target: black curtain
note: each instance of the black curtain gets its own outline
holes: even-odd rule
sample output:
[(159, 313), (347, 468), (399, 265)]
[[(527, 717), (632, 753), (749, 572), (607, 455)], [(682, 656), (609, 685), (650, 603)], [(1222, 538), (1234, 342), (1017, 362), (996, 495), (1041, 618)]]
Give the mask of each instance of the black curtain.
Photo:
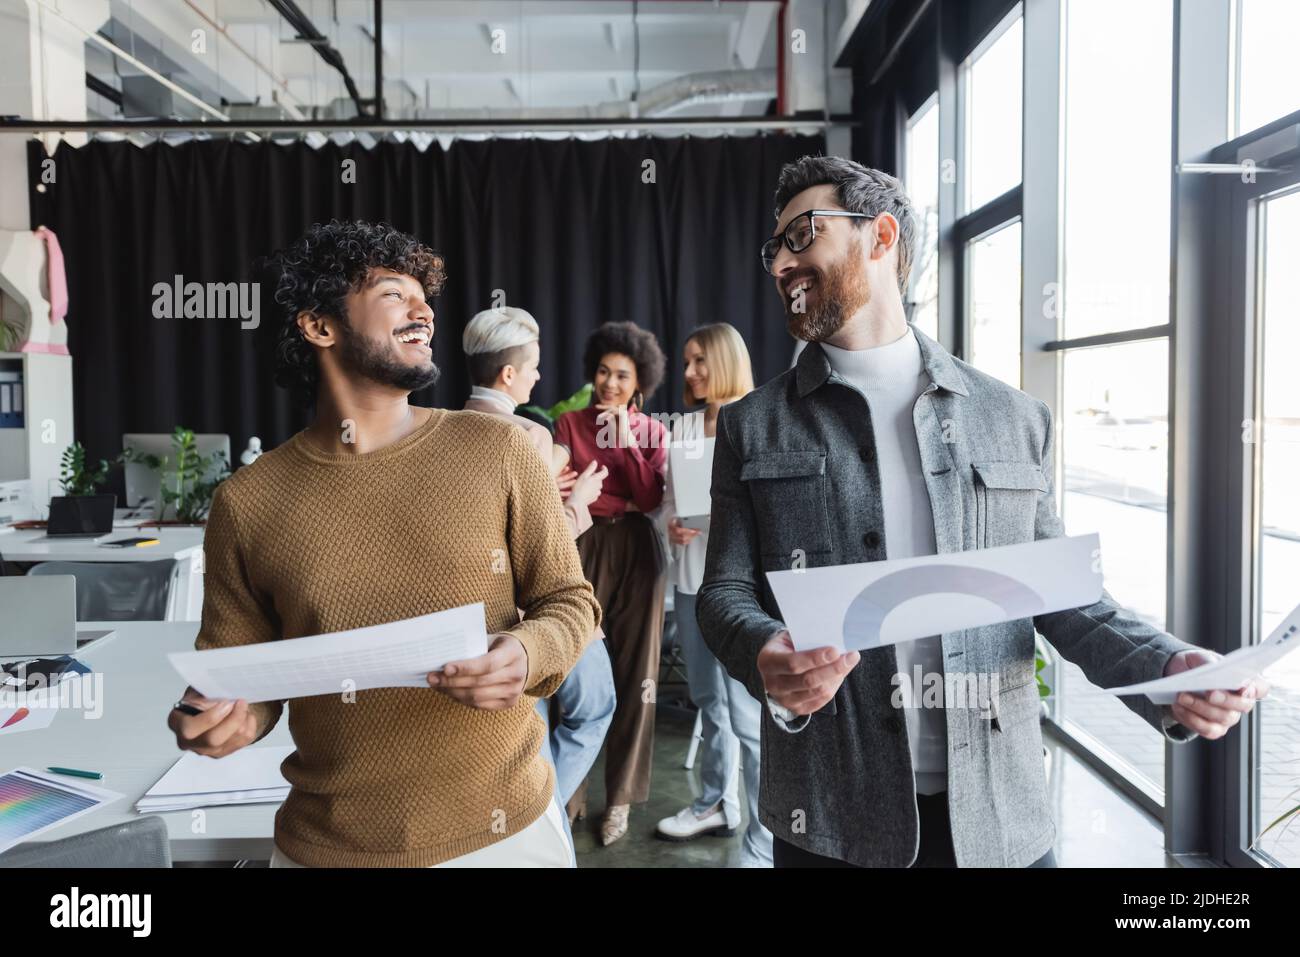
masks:
[[(603, 321), (628, 319), (655, 333), (669, 360), (669, 375), (647, 408), (666, 412), (681, 408), (681, 352), (691, 328), (723, 320), (739, 328), (748, 345), (759, 383), (787, 368), (793, 349), (779, 301), (759, 263), (758, 246), (772, 232), (772, 196), (783, 163), (825, 150), (822, 137), (767, 135), (749, 137), (456, 141), (447, 150), (385, 141), (375, 147), (206, 141), (146, 146), (95, 141), (76, 149), (63, 144), (54, 153), (55, 182), (31, 192), (33, 227), (44, 224), (57, 233), (64, 252), (69, 292), (69, 347), (74, 359), (75, 434), (93, 458), (116, 455), (124, 432), (169, 432), (177, 423), (201, 432), (229, 432), (235, 459), (251, 434), (272, 448), (306, 424), (308, 417), (272, 381), (274, 341), (282, 319), (271, 298), (275, 276), (253, 266), (257, 259), (294, 240), (309, 224), (334, 218), (383, 220), (420, 238), (447, 257), (449, 282), (435, 302), (435, 361), (443, 372), (437, 387), (415, 397), (422, 404), (458, 408), (470, 390), (459, 341), (466, 322), (502, 289), (506, 304), (527, 308), (542, 325), (542, 376), (533, 401), (547, 406), (582, 386), (581, 352), (586, 335)], [(260, 325), (245, 331), (238, 318), (154, 318), (154, 287), (178, 275), (188, 283), (261, 282)], [(44, 150), (35, 141), (29, 153), (32, 184), (40, 183)]]

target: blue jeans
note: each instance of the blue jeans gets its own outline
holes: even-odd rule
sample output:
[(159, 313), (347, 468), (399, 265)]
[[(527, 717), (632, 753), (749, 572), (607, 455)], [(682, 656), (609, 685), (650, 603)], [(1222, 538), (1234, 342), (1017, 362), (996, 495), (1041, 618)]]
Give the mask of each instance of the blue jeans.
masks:
[[(616, 695), (609, 655), (604, 640), (596, 640), (589, 645), (553, 696), (559, 705), (560, 719), (544, 741), (542, 752), (552, 763), (556, 772), (556, 792), (561, 804), (565, 806), (586, 777), (598, 756), (615, 711)], [(549, 726), (549, 699), (539, 699), (537, 709)]]
[(677, 637), (685, 662), (691, 699), (700, 711), (703, 731), (700, 759), (701, 794), (691, 808), (699, 816), (721, 804), (728, 827), (738, 827), (741, 818), (738, 796), (739, 776), (743, 772), (749, 820), (742, 844), (742, 865), (772, 867), (773, 835), (760, 823), (758, 814), (761, 704), (752, 697), (741, 683), (730, 677), (705, 643), (696, 620), (696, 596), (677, 590), (675, 594), (674, 614), (677, 625)]

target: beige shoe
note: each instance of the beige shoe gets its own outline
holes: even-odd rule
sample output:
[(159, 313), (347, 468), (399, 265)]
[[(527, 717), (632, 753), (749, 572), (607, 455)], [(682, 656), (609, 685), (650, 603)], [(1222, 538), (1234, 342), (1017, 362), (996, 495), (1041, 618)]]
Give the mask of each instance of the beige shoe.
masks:
[(628, 830), (629, 804), (613, 805), (607, 808), (602, 822), (600, 835), (602, 846), (608, 846), (624, 836)]

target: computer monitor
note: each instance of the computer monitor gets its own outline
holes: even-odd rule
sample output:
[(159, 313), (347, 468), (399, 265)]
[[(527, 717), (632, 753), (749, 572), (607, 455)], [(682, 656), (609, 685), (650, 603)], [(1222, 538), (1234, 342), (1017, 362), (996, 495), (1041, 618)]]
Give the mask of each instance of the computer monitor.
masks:
[[(127, 507), (136, 508), (146, 499), (154, 503), (155, 515), (160, 514), (161, 502), (161, 486), (159, 472), (141, 463), (127, 462), (124, 469)], [(123, 448), (163, 458), (174, 458), (175, 450), (171, 434), (129, 434), (123, 434)], [(231, 442), (228, 434), (195, 434), (197, 454), (205, 457), (217, 452), (224, 455), (226, 467), (230, 467), (231, 455)], [(221, 463), (217, 463), (201, 476), (204, 480), (215, 478), (222, 469)], [(169, 481), (174, 488), (175, 468), (170, 466), (166, 474)]]

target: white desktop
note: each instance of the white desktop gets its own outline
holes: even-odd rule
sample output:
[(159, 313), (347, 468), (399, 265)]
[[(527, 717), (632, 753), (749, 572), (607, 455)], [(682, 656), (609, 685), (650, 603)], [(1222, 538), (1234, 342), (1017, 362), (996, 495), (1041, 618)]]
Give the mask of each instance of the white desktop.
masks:
[[(174, 482), (175, 472), (173, 468), (160, 476), (158, 471), (142, 463), (126, 462), (124, 469), (126, 500), (125, 505), (129, 508), (137, 508), (145, 501), (155, 504), (154, 517), (162, 517), (158, 511), (161, 501), (161, 479), (166, 478)], [(123, 448), (133, 450), (138, 453), (154, 455), (160, 459), (173, 457), (175, 449), (172, 434), (128, 434), (122, 436)], [(202, 458), (218, 453), (224, 456), (225, 468), (231, 468), (231, 442), (228, 434), (195, 434), (196, 453)], [(224, 466), (218, 462), (203, 473), (201, 478), (207, 480), (216, 478)]]

